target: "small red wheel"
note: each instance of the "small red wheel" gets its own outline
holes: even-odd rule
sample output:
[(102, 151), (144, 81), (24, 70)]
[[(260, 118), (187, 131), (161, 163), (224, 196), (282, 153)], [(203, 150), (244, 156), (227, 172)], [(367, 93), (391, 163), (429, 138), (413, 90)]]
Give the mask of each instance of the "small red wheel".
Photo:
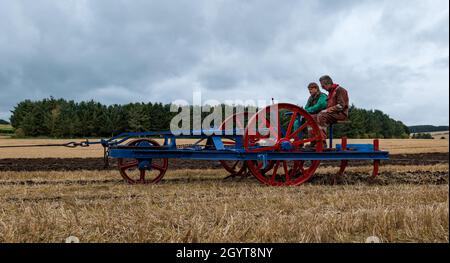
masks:
[[(166, 172), (168, 167), (168, 159), (151, 159), (149, 164), (149, 168), (143, 169), (138, 168), (139, 163), (137, 159), (119, 158), (118, 161), (118, 168), (121, 175), (128, 183), (133, 184), (144, 184), (157, 183), (162, 179)], [(160, 146), (160, 144), (154, 140), (150, 139), (137, 139), (128, 143), (127, 146), (141, 147), (145, 147)]]
[[(323, 139), (319, 128), (311, 115), (301, 108), (295, 105), (286, 103), (281, 103), (268, 106), (261, 110), (250, 119), (244, 135), (244, 147), (247, 152), (300, 152), (307, 143), (312, 143), (309, 147), (310, 151), (319, 152), (323, 151)], [(255, 177), (262, 183), (275, 186), (298, 185), (308, 180), (314, 173), (321, 162), (318, 160), (295, 161), (289, 160), (278, 160), (269, 162), (267, 168), (263, 169), (263, 162), (254, 160), (247, 163), (250, 170)], [(310, 130), (310, 138), (299, 138), (299, 134), (307, 128)], [(303, 118), (303, 124), (294, 130), (294, 122), (299, 117)]]

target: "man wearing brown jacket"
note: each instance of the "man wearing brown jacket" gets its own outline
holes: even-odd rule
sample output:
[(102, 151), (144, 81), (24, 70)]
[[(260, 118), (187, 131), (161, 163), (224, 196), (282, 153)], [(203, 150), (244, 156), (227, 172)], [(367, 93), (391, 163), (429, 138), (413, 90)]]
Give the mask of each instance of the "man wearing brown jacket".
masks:
[(328, 91), (327, 104), (327, 108), (316, 115), (316, 120), (321, 130), (324, 141), (326, 138), (326, 130), (329, 125), (338, 122), (336, 121), (348, 120), (349, 100), (347, 90), (337, 84), (334, 84), (330, 76), (324, 75), (319, 79), (322, 88)]

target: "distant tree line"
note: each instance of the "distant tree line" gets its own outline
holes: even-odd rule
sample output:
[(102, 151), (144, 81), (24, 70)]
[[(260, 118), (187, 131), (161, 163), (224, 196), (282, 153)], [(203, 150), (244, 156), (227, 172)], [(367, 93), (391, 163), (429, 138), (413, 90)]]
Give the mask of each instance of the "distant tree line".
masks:
[(349, 138), (409, 138), (410, 131), (407, 126), (400, 121), (392, 119), (386, 114), (379, 110), (368, 110), (357, 108), (353, 105), (349, 109), (349, 120), (352, 121), (348, 124), (338, 124), (333, 127), (333, 133), (335, 137), (340, 137), (345, 136)]
[(10, 123), (2, 119), (0, 119), (0, 125), (4, 124), (2, 125), (7, 125)]
[(61, 99), (50, 98), (37, 101), (26, 100), (19, 103), (14, 107), (10, 121), (18, 136), (39, 136), (62, 137), (86, 137), (111, 136), (128, 131), (153, 131), (167, 129), (174, 113), (170, 113), (170, 105), (159, 103), (132, 103), (124, 105), (118, 105), (116, 104), (107, 106), (95, 101), (80, 102), (68, 101)]
[(410, 126), (408, 127), (411, 133), (417, 133), (432, 132), (443, 131), (447, 131), (449, 130), (449, 126), (443, 126), (425, 125), (418, 125), (414, 126)]
[[(106, 137), (129, 131), (152, 131), (169, 130), (171, 119), (179, 112), (170, 112), (170, 104), (154, 103), (132, 103), (121, 105), (116, 104), (107, 106), (95, 101), (79, 102), (69, 101), (62, 99), (56, 99), (52, 98), (36, 101), (26, 100), (19, 103), (13, 108), (10, 120), (17, 136), (44, 136), (61, 138), (66, 137)], [(336, 125), (334, 131), (336, 137), (345, 136), (352, 138), (409, 138), (409, 129), (402, 122), (394, 120), (379, 110), (372, 111), (361, 109), (351, 106), (349, 113), (351, 124)], [(211, 113), (203, 112), (202, 118)]]
[(433, 136), (429, 133), (414, 133), (411, 138), (414, 139), (433, 139)]

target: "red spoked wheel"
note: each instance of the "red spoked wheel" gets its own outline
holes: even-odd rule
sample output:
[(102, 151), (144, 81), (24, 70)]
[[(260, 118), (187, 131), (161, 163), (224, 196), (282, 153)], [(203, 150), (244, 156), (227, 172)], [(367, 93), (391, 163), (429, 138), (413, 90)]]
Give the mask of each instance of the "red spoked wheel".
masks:
[[(304, 152), (308, 151), (319, 152), (323, 151), (323, 139), (319, 128), (311, 115), (301, 108), (295, 105), (286, 103), (282, 103), (269, 106), (261, 110), (250, 119), (245, 131), (244, 138), (244, 147), (247, 152), (268, 152), (272, 151), (281, 152)], [(298, 185), (308, 180), (314, 173), (321, 162), (318, 160), (295, 161), (287, 160), (278, 160), (269, 162), (263, 170), (263, 162), (258, 160), (247, 162), (248, 167), (254, 176), (261, 182), (267, 185), (278, 186)], [(299, 128), (294, 129), (294, 123), (297, 118), (303, 119)], [(302, 138), (301, 133), (309, 129), (309, 138)]]
[[(248, 119), (255, 113), (241, 112), (231, 115), (223, 121), (219, 128), (221, 130), (235, 130), (234, 136), (239, 136), (239, 135), (243, 136)], [(246, 161), (236, 160), (228, 161), (230, 160), (220, 160), (220, 163), (229, 174), (226, 178), (232, 178), (238, 176), (243, 177), (248, 176), (249, 172), (248, 167)], [(223, 142), (225, 146), (235, 146), (236, 142), (233, 138), (224, 138)]]
[[(133, 184), (145, 184), (158, 183), (162, 179), (166, 172), (168, 167), (168, 159), (152, 159), (148, 161), (144, 159), (144, 161), (149, 163), (143, 163), (140, 168), (138, 159), (118, 158), (118, 168), (121, 175), (128, 183)], [(159, 143), (151, 139), (137, 139), (128, 143), (127, 146), (134, 147), (145, 147), (160, 146)]]

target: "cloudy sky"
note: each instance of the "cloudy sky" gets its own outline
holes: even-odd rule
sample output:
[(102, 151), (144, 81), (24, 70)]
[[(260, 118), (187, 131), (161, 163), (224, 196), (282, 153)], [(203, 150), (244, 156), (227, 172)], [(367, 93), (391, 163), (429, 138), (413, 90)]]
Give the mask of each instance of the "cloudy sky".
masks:
[(79, 101), (92, 99), (108, 104), (141, 101), (158, 101), (166, 103), (179, 99), (191, 101), (193, 91), (201, 91), (204, 99), (230, 100), (269, 99), (273, 97), (279, 101), (303, 105), (307, 98), (307, 84), (326, 73), (349, 91), (351, 104), (368, 109), (379, 109), (409, 125), (426, 124), (449, 125), (449, 4), (447, 0), (323, 1), (206, 0), (202, 1), (96, 0), (0, 0), (0, 118), (9, 119), (11, 107), (23, 99), (39, 99), (51, 96)]

